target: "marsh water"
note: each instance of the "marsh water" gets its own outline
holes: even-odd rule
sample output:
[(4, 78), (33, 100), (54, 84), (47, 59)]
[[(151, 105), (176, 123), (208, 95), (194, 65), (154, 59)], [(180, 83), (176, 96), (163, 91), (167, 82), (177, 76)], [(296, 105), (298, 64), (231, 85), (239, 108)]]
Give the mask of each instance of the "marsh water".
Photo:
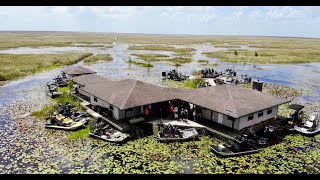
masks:
[[(195, 70), (199, 70), (205, 68), (211, 68), (215, 70), (222, 71), (228, 68), (234, 69), (238, 75), (247, 75), (251, 77), (255, 80), (259, 80), (267, 83), (273, 83), (297, 88), (301, 88), (310, 90), (310, 94), (302, 96), (298, 99), (305, 102), (314, 103), (320, 99), (320, 63), (298, 64), (276, 64), (254, 65), (232, 64), (220, 61), (216, 59), (209, 58), (202, 54), (204, 52), (216, 51), (224, 48), (215, 48), (208, 44), (191, 45), (182, 47), (192, 47), (196, 49), (192, 56), (193, 62), (176, 67), (166, 63), (152, 62), (155, 67), (147, 68), (138, 66), (125, 62), (130, 58), (135, 59), (135, 56), (129, 55), (133, 53), (144, 54), (164, 54), (173, 57), (173, 52), (167, 51), (128, 50), (128, 44), (120, 44), (114, 43), (113, 48), (81, 47), (53, 47), (31, 48), (20, 48), (4, 50), (0, 51), (0, 53), (31, 54), (70, 53), (68, 52), (91, 52), (94, 54), (112, 54), (113, 60), (109, 62), (95, 64), (87, 67), (92, 70), (96, 71), (100, 75), (117, 79), (132, 78), (155, 84), (160, 85), (162, 80), (161, 72), (175, 69), (182, 73), (189, 75)], [(44, 84), (59, 74), (62, 68), (53, 70), (29, 76), (9, 83), (0, 87), (0, 109), (5, 109), (15, 102), (20, 100), (32, 93), (36, 96), (33, 103), (36, 104), (39, 102), (48, 100), (44, 92)], [(20, 135), (12, 126), (13, 121), (5, 111), (0, 113), (0, 128), (1, 132), (0, 143), (0, 172), (6, 165), (10, 164), (8, 160), (4, 160), (4, 153), (16, 153), (17, 149), (14, 151), (5, 151), (12, 148), (12, 143), (7, 141), (11, 139), (4, 136), (9, 136), (15, 139), (16, 143), (20, 143), (19, 140), (35, 144), (36, 138), (26, 139), (15, 137), (16, 133)], [(199, 64), (196, 61), (201, 59), (210, 61), (208, 63), (216, 63), (219, 65), (212, 67)], [(7, 168), (7, 172), (15, 172), (13, 167)], [(36, 93), (31, 89), (38, 87)], [(79, 65), (84, 65), (81, 61)], [(13, 154), (10, 157), (14, 159)], [(60, 158), (61, 159), (63, 159), (63, 154)], [(240, 48), (248, 48), (244, 46)]]

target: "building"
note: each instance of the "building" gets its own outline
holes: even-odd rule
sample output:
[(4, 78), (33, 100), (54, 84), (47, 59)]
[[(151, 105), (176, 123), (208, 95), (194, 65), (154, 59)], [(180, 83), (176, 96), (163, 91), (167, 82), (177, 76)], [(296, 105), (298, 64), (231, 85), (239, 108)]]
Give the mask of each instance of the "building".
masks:
[(254, 125), (273, 118), (277, 115), (279, 105), (290, 102), (290, 100), (272, 96), (259, 91), (233, 85), (222, 85), (196, 89), (192, 90), (187, 89), (171, 88), (161, 87), (136, 80), (130, 79), (115, 81), (96, 75), (92, 74), (75, 77), (73, 78), (79, 95), (91, 103), (99, 113), (106, 113), (115, 120), (127, 121), (133, 118), (142, 116), (144, 113), (144, 108), (147, 106), (160, 115), (165, 114), (170, 101), (177, 101), (191, 104), (201, 115), (204, 119), (218, 123), (236, 130), (240, 130), (246, 127)]
[(64, 70), (61, 71), (71, 77), (73, 77), (83, 75), (92, 74), (96, 74), (96, 72), (89, 69), (84, 68), (80, 66), (77, 66)]

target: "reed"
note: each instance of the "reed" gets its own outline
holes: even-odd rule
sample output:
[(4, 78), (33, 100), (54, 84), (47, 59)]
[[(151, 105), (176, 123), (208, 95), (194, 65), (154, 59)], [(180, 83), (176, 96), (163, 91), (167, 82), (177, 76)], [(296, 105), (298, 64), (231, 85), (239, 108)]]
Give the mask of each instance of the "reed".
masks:
[(16, 79), (40, 72), (45, 70), (49, 70), (77, 63), (87, 57), (92, 55), (92, 53), (80, 53), (76, 54), (0, 54), (0, 81), (7, 81)]
[(84, 59), (84, 62), (86, 65), (90, 65), (95, 64), (99, 62), (112, 61), (113, 59), (111, 55), (109, 54), (96, 54), (98, 55), (88, 57)]

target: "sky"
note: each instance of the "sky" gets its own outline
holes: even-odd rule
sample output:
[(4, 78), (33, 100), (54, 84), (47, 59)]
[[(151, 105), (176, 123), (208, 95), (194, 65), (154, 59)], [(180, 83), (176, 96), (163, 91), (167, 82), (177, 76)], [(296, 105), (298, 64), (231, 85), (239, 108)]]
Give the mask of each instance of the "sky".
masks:
[(265, 36), (315, 37), (320, 39), (320, 7), (306, 6), (308, 7), (298, 6), (291, 7), (283, 6), (279, 7), (265, 6), (229, 6), (225, 7), (221, 6), (104, 6), (52, 6), (48, 7), (42, 6), (0, 6), (0, 31), (70, 31), (93, 32), (145, 33), (156, 34), (179, 34), (212, 35), (242, 35)]

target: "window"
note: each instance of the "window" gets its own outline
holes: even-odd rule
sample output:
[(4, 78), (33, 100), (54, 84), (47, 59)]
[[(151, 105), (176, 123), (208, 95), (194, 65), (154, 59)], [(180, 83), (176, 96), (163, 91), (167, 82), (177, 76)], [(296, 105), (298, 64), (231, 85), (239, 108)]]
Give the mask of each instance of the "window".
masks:
[(267, 114), (271, 114), (272, 113), (272, 109), (268, 109), (270, 110), (267, 110)]
[(248, 116), (248, 121), (253, 120), (254, 115), (252, 114)]
[(227, 116), (227, 119), (232, 121), (236, 120), (232, 117), (230, 116)]
[(112, 110), (113, 112), (114, 109), (112, 105), (110, 105), (110, 110)]
[(133, 108), (129, 108), (128, 110), (127, 108), (127, 113), (129, 111), (133, 111)]
[(94, 101), (97, 102), (97, 98), (95, 97), (94, 96)]
[(263, 111), (262, 111), (258, 113), (258, 117), (262, 117), (263, 115)]

